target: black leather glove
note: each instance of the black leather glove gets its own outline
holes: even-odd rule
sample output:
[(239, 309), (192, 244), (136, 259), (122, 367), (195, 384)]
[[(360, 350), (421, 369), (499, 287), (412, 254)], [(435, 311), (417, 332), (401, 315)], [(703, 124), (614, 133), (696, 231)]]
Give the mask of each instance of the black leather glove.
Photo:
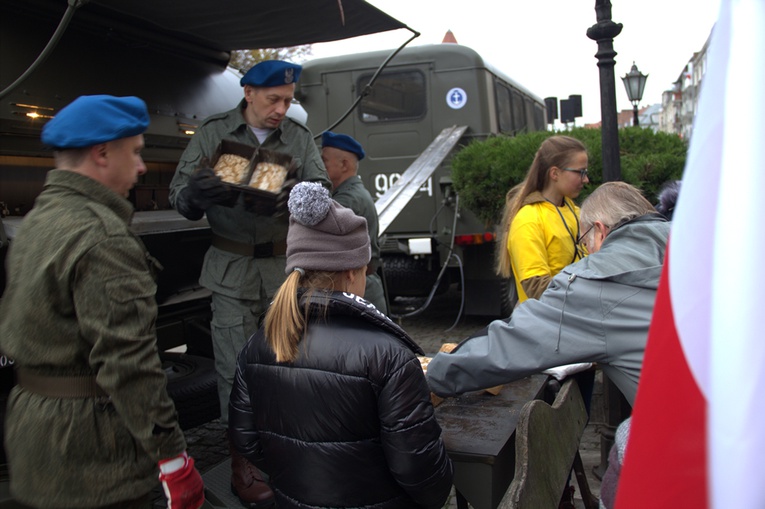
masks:
[(187, 186), (179, 192), (176, 202), (176, 207), (179, 213), (190, 220), (198, 220), (203, 216), (205, 211), (213, 205), (218, 204), (228, 206), (233, 206), (236, 196), (231, 190), (224, 186), (220, 178), (203, 162), (203, 166), (193, 173)]
[(288, 201), (291, 190), (296, 185), (298, 181), (295, 179), (288, 179), (283, 185), (276, 199), (274, 210), (274, 215), (279, 216), (288, 213)]
[(225, 186), (220, 178), (214, 173), (213, 169), (206, 167), (200, 167), (191, 177), (188, 185), (189, 193), (189, 197), (192, 201), (193, 205), (199, 209), (206, 210), (213, 205), (220, 204), (230, 204), (232, 196), (231, 190)]

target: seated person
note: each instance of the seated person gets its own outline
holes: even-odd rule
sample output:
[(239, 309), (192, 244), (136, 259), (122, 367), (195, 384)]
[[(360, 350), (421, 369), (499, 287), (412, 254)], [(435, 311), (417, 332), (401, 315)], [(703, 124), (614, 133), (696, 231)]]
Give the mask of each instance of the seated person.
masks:
[(623, 464), (627, 443), (629, 437), (631, 418), (628, 418), (618, 426), (615, 435), (615, 440), (614, 444), (611, 448), (608, 459), (608, 467), (602, 479), (602, 483), (600, 491), (600, 509), (613, 509), (615, 504), (621, 468)]
[(621, 391), (629, 402), (633, 404), (641, 370), (647, 337), (666, 248), (670, 225), (641, 194), (639, 190), (623, 182), (608, 182), (596, 189), (581, 206), (582, 241), (590, 255), (566, 267), (556, 276), (539, 300), (530, 299), (518, 306), (509, 321), (499, 320), (493, 322), (482, 332), (464, 341), (449, 354), (439, 353), (430, 362), (426, 376), (432, 391), (444, 397), (503, 384), (556, 366), (595, 361)]
[(365, 219), (330, 199), (329, 192), (318, 183), (298, 183), (289, 197), (290, 222), (287, 238), (286, 279), (267, 312), (264, 324), (240, 352), (229, 408), (229, 431), (232, 442), (242, 455), (268, 473), (279, 509), (346, 507), (385, 509), (442, 508), (452, 488), (452, 466), (444, 445), (420, 362), (414, 353), (423, 353), (404, 331), (364, 299), (366, 267), (370, 259), (370, 242)]

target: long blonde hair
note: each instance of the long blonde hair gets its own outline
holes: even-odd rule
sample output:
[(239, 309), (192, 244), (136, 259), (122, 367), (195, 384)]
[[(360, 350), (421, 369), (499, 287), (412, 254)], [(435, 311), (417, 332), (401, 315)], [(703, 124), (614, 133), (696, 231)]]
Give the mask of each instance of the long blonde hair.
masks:
[[(305, 271), (305, 276), (296, 270), (290, 273), (277, 292), (265, 316), (264, 330), (267, 342), (275, 354), (277, 362), (290, 362), (295, 360), (299, 352), (298, 345), (303, 336), (310, 311), (310, 296), (316, 290), (332, 290), (335, 286), (335, 278), (338, 272), (322, 271)], [(304, 306), (301, 310), (298, 298), (298, 291), (300, 287), (307, 288)]]
[(549, 183), (549, 169), (553, 167), (564, 167), (577, 153), (586, 152), (586, 148), (582, 142), (575, 138), (561, 135), (554, 135), (543, 141), (536, 153), (533, 161), (523, 181), (509, 190), (506, 196), (502, 219), (500, 224), (499, 241), (496, 246), (496, 253), (495, 274), (507, 278), (512, 276), (512, 270), (510, 256), (507, 247), (510, 227), (513, 220), (529, 195), (536, 191), (542, 192)]

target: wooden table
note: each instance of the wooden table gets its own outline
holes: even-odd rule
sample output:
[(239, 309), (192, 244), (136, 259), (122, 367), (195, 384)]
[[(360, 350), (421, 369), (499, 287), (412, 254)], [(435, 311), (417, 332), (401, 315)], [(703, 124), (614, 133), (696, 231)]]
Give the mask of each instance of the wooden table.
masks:
[(448, 398), (435, 409), (436, 417), (442, 428), (445, 445), (454, 466), (454, 484), (457, 494), (458, 508), (467, 509), (467, 502), (475, 509), (496, 509), (513, 478), (515, 466), (515, 432), (521, 409), (525, 403), (534, 399), (542, 399), (549, 375), (537, 374), (505, 385), (498, 395), (494, 396), (484, 391), (469, 393), (457, 398)]

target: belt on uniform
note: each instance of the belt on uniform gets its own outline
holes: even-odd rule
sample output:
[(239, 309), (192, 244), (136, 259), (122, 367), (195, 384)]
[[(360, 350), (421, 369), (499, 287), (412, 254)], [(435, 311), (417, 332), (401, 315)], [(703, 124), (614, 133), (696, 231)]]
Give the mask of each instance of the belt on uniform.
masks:
[(97, 385), (95, 376), (91, 375), (75, 376), (51, 376), (41, 375), (24, 368), (17, 368), (16, 373), (18, 385), (27, 390), (42, 396), (54, 398), (87, 398), (108, 397), (107, 393)]
[(238, 254), (244, 256), (251, 256), (255, 258), (269, 258), (275, 256), (286, 254), (286, 240), (263, 243), (254, 245), (231, 240), (216, 234), (212, 234), (211, 242), (214, 247), (234, 254)]

